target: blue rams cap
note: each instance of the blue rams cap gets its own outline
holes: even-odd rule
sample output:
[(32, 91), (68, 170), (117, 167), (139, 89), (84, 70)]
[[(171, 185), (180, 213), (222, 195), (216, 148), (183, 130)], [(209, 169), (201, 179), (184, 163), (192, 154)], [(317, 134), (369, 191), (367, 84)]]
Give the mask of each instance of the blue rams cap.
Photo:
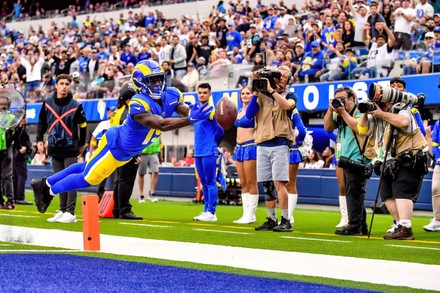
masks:
[(440, 26), (436, 26), (433, 31), (436, 32), (440, 32)]
[(113, 107), (107, 107), (108, 112), (109, 111), (113, 111), (113, 113), (116, 109), (116, 106), (111, 106)]
[(320, 47), (320, 42), (319, 41), (315, 41), (311, 43), (311, 47)]

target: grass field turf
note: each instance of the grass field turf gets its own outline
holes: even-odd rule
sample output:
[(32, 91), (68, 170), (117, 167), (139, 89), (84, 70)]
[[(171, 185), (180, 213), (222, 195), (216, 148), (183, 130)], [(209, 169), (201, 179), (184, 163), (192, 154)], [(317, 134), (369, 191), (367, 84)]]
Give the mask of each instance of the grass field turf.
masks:
[[(181, 241), (255, 248), (314, 253), (344, 256), (352, 256), (373, 259), (395, 260), (438, 265), (440, 261), (440, 233), (426, 233), (421, 227), (429, 222), (429, 217), (414, 217), (413, 224), (416, 241), (385, 241), (381, 238), (392, 222), (389, 215), (376, 215), (371, 240), (364, 237), (347, 237), (334, 235), (334, 226), (339, 220), (339, 213), (335, 211), (326, 211), (298, 209), (295, 214), (295, 231), (291, 233), (257, 232), (253, 228), (263, 221), (266, 215), (265, 207), (260, 206), (258, 210), (258, 223), (250, 225), (238, 225), (232, 224), (232, 220), (239, 218), (241, 214), (241, 207), (233, 206), (219, 206), (217, 215), (220, 221), (213, 223), (202, 223), (192, 221), (192, 217), (198, 214), (203, 207), (194, 203), (161, 201), (153, 204), (149, 202), (143, 205), (133, 201), (133, 209), (135, 213), (144, 217), (144, 221), (133, 221), (106, 219), (101, 219), (101, 233), (106, 234), (155, 239)], [(42, 215), (35, 211), (35, 206), (21, 206), (15, 211), (0, 210), (0, 224), (44, 228), (54, 228), (75, 231), (82, 231), (82, 222), (67, 224), (55, 224), (46, 222), (58, 205), (56, 197), (47, 214)], [(274, 274), (237, 269), (232, 269), (235, 273), (290, 279), (294, 280), (374, 290), (397, 291), (401, 292), (409, 289), (378, 285), (365, 284), (321, 278)], [(132, 261), (136, 261), (218, 271), (230, 272), (231, 268), (149, 259), (104, 255), (100, 253), (84, 254)], [(0, 250), (11, 250), (11, 246), (0, 246)], [(35, 246), (30, 248), (25, 245), (17, 245), (23, 249), (35, 249)], [(79, 219), (81, 215), (80, 208), (77, 208)], [(399, 245), (404, 247), (394, 247), (388, 245)]]

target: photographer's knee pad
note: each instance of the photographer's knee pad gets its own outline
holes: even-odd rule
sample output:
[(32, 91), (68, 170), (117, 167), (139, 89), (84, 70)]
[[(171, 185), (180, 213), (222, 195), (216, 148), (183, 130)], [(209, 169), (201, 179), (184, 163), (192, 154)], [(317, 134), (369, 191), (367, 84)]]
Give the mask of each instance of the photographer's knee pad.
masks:
[(265, 181), (267, 182), (263, 182), (264, 191), (265, 195), (265, 201), (273, 201), (277, 199), (276, 195), (275, 194), (275, 189), (274, 185), (272, 181)]

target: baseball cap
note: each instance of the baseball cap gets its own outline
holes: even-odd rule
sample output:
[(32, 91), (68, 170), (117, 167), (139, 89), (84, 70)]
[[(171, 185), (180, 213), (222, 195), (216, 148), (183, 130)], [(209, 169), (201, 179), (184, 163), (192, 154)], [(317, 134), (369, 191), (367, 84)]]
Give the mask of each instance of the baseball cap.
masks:
[(190, 67), (196, 67), (194, 63), (193, 62), (189, 62), (187, 66)]
[(7, 55), (4, 53), (3, 52), (0, 56), (1, 58), (5, 57), (3, 58), (7, 58)]
[(72, 73), (72, 78), (79, 78), (80, 76), (79, 72), (76, 71)]
[(132, 86), (127, 83), (125, 84), (124, 84), (120, 90), (120, 92), (119, 94), (121, 99), (125, 101), (126, 100), (130, 99), (136, 94), (136, 90)]
[(113, 111), (113, 113), (116, 109), (116, 106), (111, 106), (113, 107), (107, 107), (108, 112), (109, 111)]
[(204, 61), (205, 63), (206, 59), (202, 56), (197, 59), (199, 61)]
[(229, 21), (228, 26), (235, 26), (235, 23), (234, 22), (230, 22)]
[(425, 39), (428, 38), (434, 38), (435, 36), (433, 32), (427, 32), (425, 35)]
[(304, 45), (302, 42), (300, 42), (296, 44), (296, 47), (300, 46), (301, 47), (304, 49), (305, 46)]
[(440, 17), (440, 13), (436, 13), (435, 12), (434, 17), (438, 16), (436, 17)]
[(256, 28), (256, 25), (254, 24), (250, 24), (250, 28)]
[(433, 31), (436, 32), (440, 32), (440, 26), (436, 26)]
[(379, 34), (376, 36), (376, 40), (379, 38), (384, 38), (382, 39), (386, 40), (386, 38), (383, 34)]
[(98, 52), (97, 49), (94, 48), (94, 50), (93, 48), (91, 52), (93, 53), (97, 53)]
[(314, 41), (311, 43), (311, 47), (320, 47), (320, 42), (318, 41)]

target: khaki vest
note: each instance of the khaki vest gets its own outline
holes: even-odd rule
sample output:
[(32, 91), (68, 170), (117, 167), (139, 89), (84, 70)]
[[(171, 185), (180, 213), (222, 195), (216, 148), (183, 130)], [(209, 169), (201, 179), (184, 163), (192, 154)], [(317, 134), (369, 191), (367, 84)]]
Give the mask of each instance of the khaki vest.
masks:
[[(274, 139), (276, 137), (284, 137), (291, 141), (294, 141), (294, 132), (292, 127), (292, 123), (290, 119), (287, 114), (287, 111), (280, 106), (279, 104), (269, 97), (259, 92), (257, 100), (259, 106), (259, 110), (256, 115), (255, 136), (255, 143), (257, 144)], [(282, 95), (285, 97), (288, 94), (286, 93)]]
[[(420, 129), (418, 128), (410, 133), (407, 133), (399, 129), (398, 130), (395, 147), (396, 147), (396, 156), (406, 151), (412, 151), (413, 155), (419, 150), (424, 149), (428, 144)], [(385, 132), (384, 137), (384, 141), (387, 142), (389, 141), (390, 130), (390, 126), (388, 125)]]

